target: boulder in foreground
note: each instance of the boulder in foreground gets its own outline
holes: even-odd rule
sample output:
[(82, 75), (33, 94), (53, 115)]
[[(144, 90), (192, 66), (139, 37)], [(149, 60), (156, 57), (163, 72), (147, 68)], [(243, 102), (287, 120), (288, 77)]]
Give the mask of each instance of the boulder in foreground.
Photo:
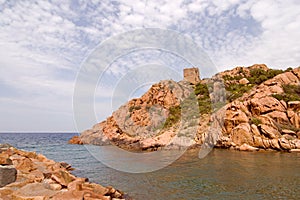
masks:
[(7, 156), (12, 161), (12, 165), (0, 166), (0, 182), (1, 186), (0, 191), (0, 199), (7, 200), (13, 199), (20, 200), (38, 200), (43, 199), (66, 200), (76, 199), (81, 200), (86, 199), (92, 200), (115, 199), (126, 199), (123, 192), (120, 191), (111, 187), (105, 187), (94, 183), (90, 183), (87, 178), (82, 178), (74, 176), (70, 171), (72, 169), (69, 164), (56, 162), (47, 158), (43, 155), (32, 152), (23, 151), (10, 146), (1, 149), (1, 154), (3, 157)]

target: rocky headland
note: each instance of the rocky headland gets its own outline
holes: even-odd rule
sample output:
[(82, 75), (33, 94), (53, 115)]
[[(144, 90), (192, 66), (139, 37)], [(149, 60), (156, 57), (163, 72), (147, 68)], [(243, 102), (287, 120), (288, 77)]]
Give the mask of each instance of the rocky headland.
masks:
[(17, 149), (9, 145), (5, 144), (0, 146), (0, 200), (46, 200), (50, 199), (57, 200), (110, 200), (126, 199), (124, 193), (110, 186), (106, 187), (94, 183), (90, 183), (87, 178), (82, 178), (74, 176), (70, 171), (74, 169), (69, 164), (62, 162), (56, 162), (47, 158), (43, 155), (32, 152), (28, 152)]
[[(290, 151), (300, 151), (300, 68), (281, 70), (269, 69), (265, 64), (256, 64), (248, 67), (239, 67), (216, 74), (211, 78), (202, 80), (196, 77), (199, 73), (193, 67), (185, 80), (178, 82), (171, 80), (165, 80), (153, 85), (144, 95), (139, 98), (131, 100), (122, 106), (104, 121), (95, 125), (90, 129), (73, 138), (69, 142), (73, 144), (116, 145), (122, 148), (133, 150), (147, 150), (151, 151), (166, 147), (171, 148), (179, 148), (183, 146), (200, 146), (211, 142), (215, 147), (242, 150), (267, 150)], [(210, 140), (211, 127), (218, 127), (216, 136)], [(195, 109), (195, 100), (198, 109)]]

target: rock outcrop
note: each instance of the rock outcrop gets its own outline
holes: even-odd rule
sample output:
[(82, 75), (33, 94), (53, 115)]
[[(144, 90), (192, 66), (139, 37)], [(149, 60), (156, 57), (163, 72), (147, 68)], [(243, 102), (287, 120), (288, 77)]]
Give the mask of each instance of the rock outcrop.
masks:
[[(216, 147), (243, 150), (252, 150), (268, 149), (288, 151), (295, 151), (300, 148), (300, 68), (281, 70), (273, 70), (262, 64), (248, 67), (239, 67), (219, 73), (209, 79), (202, 80), (196, 85), (186, 82), (163, 81), (154, 85), (140, 98), (134, 99), (123, 105), (108, 118), (91, 129), (83, 132), (79, 137), (73, 139), (69, 142), (77, 144), (89, 144), (102, 145), (113, 144), (126, 149), (143, 150), (156, 150), (167, 145), (177, 147), (184, 144), (175, 142), (179, 135), (188, 139), (185, 145), (202, 145), (208, 141), (216, 143)], [(192, 108), (193, 101), (189, 100), (194, 89), (198, 100), (200, 113), (194, 114), (198, 109)], [(211, 109), (207, 113), (207, 105), (216, 102), (224, 102), (227, 97), (227, 103)], [(209, 100), (205, 99), (203, 90), (199, 90), (201, 84), (209, 86)], [(209, 141), (211, 126), (219, 127), (217, 136)], [(182, 123), (183, 114), (181, 109), (186, 107), (189, 109), (189, 120)], [(196, 128), (196, 134), (187, 136)], [(222, 87), (226, 89), (226, 94), (222, 91)]]
[[(170, 80), (166, 80), (154, 85), (140, 98), (131, 100), (122, 106), (104, 121), (96, 125), (91, 129), (83, 132), (80, 136), (76, 136), (69, 141), (70, 143), (77, 144), (85, 144), (104, 145), (113, 144), (126, 149), (137, 150), (154, 150), (169, 144), (173, 140), (173, 145), (175, 146), (185, 145), (178, 142), (183, 140), (174, 140), (174, 136), (177, 135), (180, 125), (179, 117), (175, 115), (181, 112), (179, 105), (192, 94), (194, 90), (191, 84), (187, 82), (177, 82)], [(190, 138), (191, 142), (194, 138)], [(194, 104), (196, 105), (196, 99)]]
[(65, 163), (59, 163), (49, 159), (40, 154), (19, 150), (13, 147), (1, 148), (1, 157), (7, 157), (12, 160), (12, 165), (3, 165), (0, 169), (0, 199), (7, 200), (13, 199), (20, 200), (35, 200), (42, 199), (65, 200), (75, 199), (82, 200), (92, 200), (125, 199), (124, 195), (122, 192), (111, 187), (105, 187), (98, 184), (88, 182), (88, 178), (80, 178), (73, 175), (70, 171), (71, 167)]
[[(290, 101), (291, 96), (299, 96), (300, 93), (296, 94), (300, 84), (299, 68), (284, 72), (270, 79), (265, 81), (261, 84), (256, 86), (239, 98), (229, 103), (225, 107), (225, 116), (224, 123), (219, 125), (223, 127), (223, 130), (219, 136), (217, 147), (226, 148), (232, 148), (242, 150), (252, 150), (267, 149), (293, 151), (300, 148), (300, 139), (299, 135), (300, 131), (299, 126), (299, 117), (298, 119), (300, 101)], [(297, 89), (291, 94), (287, 94), (289, 88)], [(283, 96), (288, 97), (282, 99)]]

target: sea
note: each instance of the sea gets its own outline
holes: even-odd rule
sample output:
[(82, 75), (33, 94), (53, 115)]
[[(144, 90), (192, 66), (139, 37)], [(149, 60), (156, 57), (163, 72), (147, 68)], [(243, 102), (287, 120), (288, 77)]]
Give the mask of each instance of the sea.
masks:
[[(141, 200), (161, 200), (224, 199), (300, 199), (300, 153), (275, 152), (271, 151), (261, 152), (244, 152), (220, 149), (213, 149), (206, 157), (199, 159), (197, 149), (187, 151), (178, 159), (168, 166), (156, 171), (145, 173), (129, 173), (115, 170), (103, 164), (92, 155), (86, 146), (82, 145), (74, 145), (68, 144), (68, 140), (77, 133), (0, 133), (0, 143), (8, 143), (18, 148), (28, 151), (34, 151), (43, 154), (49, 158), (59, 162), (66, 162), (72, 165), (75, 169), (72, 173), (81, 177), (86, 177), (91, 181), (106, 186), (110, 185), (126, 193), (134, 199)], [(95, 147), (102, 151), (106, 147)]]

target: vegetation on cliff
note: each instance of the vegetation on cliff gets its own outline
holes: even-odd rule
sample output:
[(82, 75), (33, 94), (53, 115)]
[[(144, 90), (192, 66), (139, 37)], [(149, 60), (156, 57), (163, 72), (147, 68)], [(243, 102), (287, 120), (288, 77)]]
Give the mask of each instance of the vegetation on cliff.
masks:
[(201, 83), (196, 84), (195, 89), (195, 94), (197, 97), (199, 109), (200, 114), (205, 114), (210, 113), (211, 109), (211, 100), (209, 95), (209, 91), (208, 87), (210, 87), (206, 84), (204, 84), (200, 82)]
[(284, 102), (295, 101), (300, 101), (300, 85), (293, 85), (285, 84), (287, 85), (283, 85), (283, 87), (284, 93), (280, 94), (273, 94), (272, 96), (280, 101), (281, 100), (286, 101)]
[[(161, 82), (152, 86), (149, 91), (140, 98), (132, 100), (125, 104), (106, 120), (96, 125), (90, 130), (85, 131), (79, 138), (81, 143), (101, 144), (105, 141), (110, 141), (119, 146), (128, 146), (139, 149), (155, 150), (171, 143), (173, 147), (183, 145), (180, 141), (172, 141), (175, 135), (185, 138), (192, 140), (188, 144), (202, 144), (207, 141), (208, 129), (212, 125), (221, 127), (217, 134), (217, 147), (245, 150), (272, 149), (278, 150), (293, 151), (300, 150), (300, 68), (283, 70), (269, 69), (265, 64), (257, 64), (247, 67), (239, 67), (219, 73), (209, 79), (204, 79), (196, 84), (188, 83), (184, 81), (176, 82), (170, 80)], [(192, 139), (190, 136), (196, 126), (196, 134)], [(225, 86), (225, 94), (221, 91)], [(195, 100), (198, 105), (194, 108)]]
[[(248, 70), (247, 71), (242, 68), (240, 68), (238, 74), (236, 75), (225, 74), (222, 78), (223, 78), (225, 83), (227, 83), (225, 88), (227, 92), (227, 98), (228, 102), (231, 102), (240, 97), (245, 93), (251, 90), (253, 87), (258, 85), (269, 79), (271, 79), (279, 74), (283, 73), (284, 71), (283, 70), (275, 69), (271, 69), (255, 68)], [(248, 83), (241, 83), (242, 78), (248, 81)], [(286, 71), (290, 70), (290, 68), (286, 70)], [(232, 84), (232, 81), (236, 81), (235, 83), (233, 82)]]

